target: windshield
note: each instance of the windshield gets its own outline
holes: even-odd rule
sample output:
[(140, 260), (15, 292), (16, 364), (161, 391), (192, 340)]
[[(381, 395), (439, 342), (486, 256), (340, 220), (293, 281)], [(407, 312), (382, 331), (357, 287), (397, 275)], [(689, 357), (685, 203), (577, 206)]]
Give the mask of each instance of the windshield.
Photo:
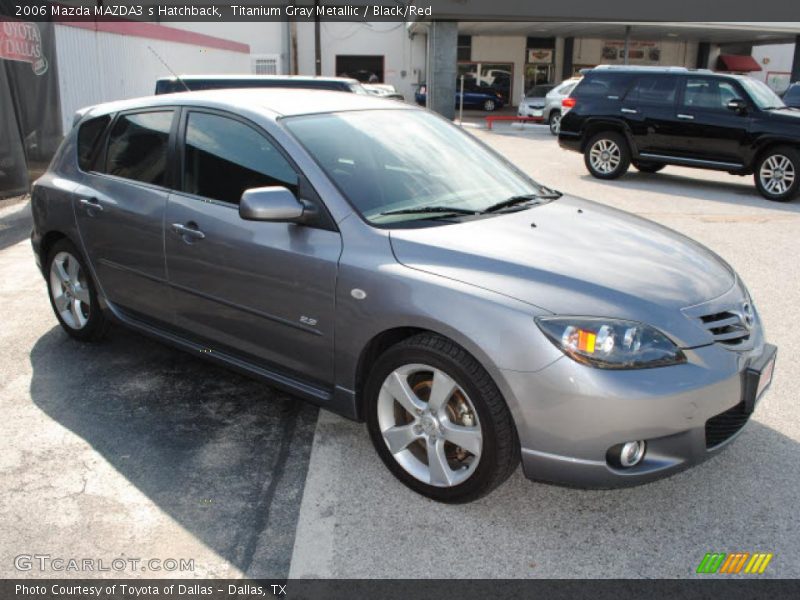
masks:
[(370, 95), (370, 93), (365, 87), (358, 83), (350, 83), (349, 86), (350, 91), (357, 94), (364, 95)]
[(749, 78), (742, 78), (739, 80), (757, 107), (761, 109), (776, 108), (786, 107), (784, 103), (778, 95), (774, 91), (761, 81)]
[(382, 213), (434, 207), (476, 213), (508, 198), (549, 192), (514, 169), (459, 128), (426, 111), (402, 109), (359, 111), (303, 116), (285, 119), (284, 123), (366, 220), (376, 225), (382, 225), (426, 219), (441, 219), (447, 212), (392, 215)]

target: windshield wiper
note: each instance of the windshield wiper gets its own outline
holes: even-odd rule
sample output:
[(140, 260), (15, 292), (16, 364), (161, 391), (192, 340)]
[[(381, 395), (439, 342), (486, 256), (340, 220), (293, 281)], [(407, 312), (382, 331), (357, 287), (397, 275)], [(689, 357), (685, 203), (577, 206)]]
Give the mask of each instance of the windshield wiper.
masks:
[(538, 200), (547, 200), (560, 198), (561, 194), (547, 190), (552, 193), (540, 194), (530, 194), (513, 196), (502, 201), (496, 203), (481, 211), (483, 214), (496, 212), (503, 209), (508, 208), (528, 202), (532, 202)]
[(440, 214), (476, 215), (477, 211), (455, 207), (441, 206), (419, 206), (421, 207), (404, 209), (381, 212), (380, 215), (385, 216), (392, 215), (415, 214)]

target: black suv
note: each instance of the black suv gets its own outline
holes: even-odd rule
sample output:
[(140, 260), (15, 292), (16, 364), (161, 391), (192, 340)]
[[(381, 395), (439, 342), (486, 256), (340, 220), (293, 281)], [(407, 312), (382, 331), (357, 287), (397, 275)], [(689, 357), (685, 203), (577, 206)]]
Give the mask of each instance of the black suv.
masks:
[(755, 184), (761, 194), (770, 200), (790, 201), (800, 188), (800, 110), (788, 107), (767, 85), (748, 77), (673, 67), (618, 67), (602, 66), (584, 71), (584, 77), (569, 97), (563, 101), (559, 144), (564, 148), (584, 153), (586, 167), (593, 176), (603, 179), (614, 179), (624, 174), (632, 163), (640, 172), (655, 173), (668, 164), (726, 171), (739, 175), (754, 174)]

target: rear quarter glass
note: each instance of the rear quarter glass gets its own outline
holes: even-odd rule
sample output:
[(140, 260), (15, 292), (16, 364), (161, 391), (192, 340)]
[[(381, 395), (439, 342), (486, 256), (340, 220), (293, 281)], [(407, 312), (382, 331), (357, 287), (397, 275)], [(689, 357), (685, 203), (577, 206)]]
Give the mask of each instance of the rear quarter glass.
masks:
[(634, 77), (633, 73), (605, 72), (601, 73), (588, 73), (578, 84), (571, 95), (577, 99), (586, 98), (593, 98), (618, 99), (623, 97), (632, 82)]

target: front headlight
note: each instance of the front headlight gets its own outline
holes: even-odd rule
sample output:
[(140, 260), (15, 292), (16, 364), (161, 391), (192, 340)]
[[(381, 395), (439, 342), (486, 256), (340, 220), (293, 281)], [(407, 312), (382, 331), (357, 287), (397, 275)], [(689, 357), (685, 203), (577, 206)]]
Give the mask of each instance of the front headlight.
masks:
[(686, 363), (686, 358), (683, 352), (665, 335), (656, 329), (643, 323), (633, 321), (588, 317), (543, 317), (535, 319), (537, 324), (550, 341), (571, 358), (585, 365), (603, 369), (630, 369), (649, 368)]

